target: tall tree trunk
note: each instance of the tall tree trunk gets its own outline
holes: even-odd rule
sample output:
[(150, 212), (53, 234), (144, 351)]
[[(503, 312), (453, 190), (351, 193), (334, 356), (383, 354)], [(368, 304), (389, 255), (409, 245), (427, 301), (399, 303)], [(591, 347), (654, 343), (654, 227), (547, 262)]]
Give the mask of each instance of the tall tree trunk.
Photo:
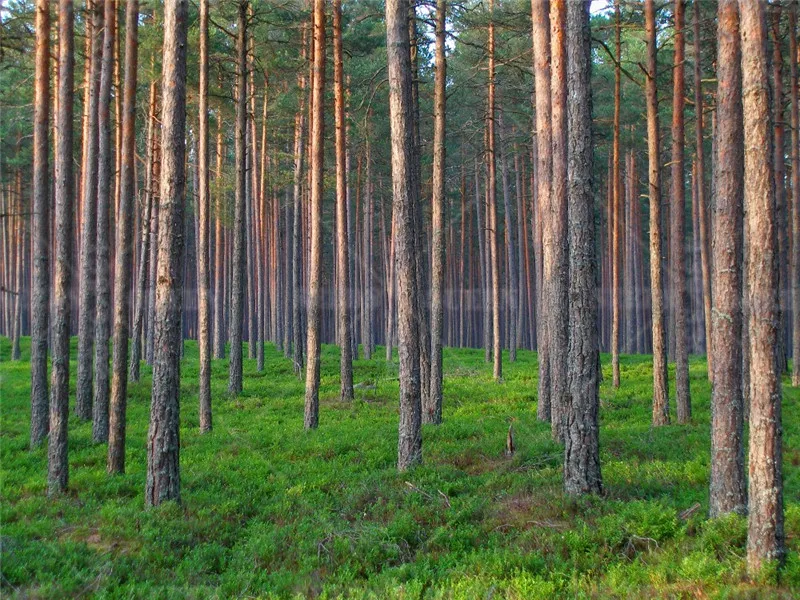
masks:
[(438, 424), (442, 422), (443, 383), (442, 344), (444, 310), (443, 309), (445, 258), (444, 221), (446, 150), (445, 140), (446, 104), (445, 88), (446, 78), (446, 52), (445, 47), (447, 0), (437, 0), (435, 36), (436, 40), (435, 55), (434, 109), (433, 173), (432, 188), (432, 221), (433, 235), (432, 250), (431, 337), (432, 342), (430, 391), (427, 400), (427, 406), (423, 407), (423, 422)]
[(589, 14), (590, 1), (566, 2), (566, 29), (570, 42), (567, 46), (567, 84), (570, 101), (568, 113), (569, 149), (568, 153), (569, 315), (568, 389), (566, 397), (564, 432), (565, 449), (564, 468), (564, 490), (574, 495), (602, 492), (599, 449), (599, 349), (597, 313), (596, 262), (592, 176), (593, 169), (591, 72)]
[(620, 115), (621, 93), (621, 29), (620, 0), (615, 0), (614, 4), (615, 18), (615, 53), (614, 116), (612, 172), (612, 237), (611, 241), (612, 265), (612, 325), (611, 342), (612, 364), (612, 386), (617, 389), (620, 385), (620, 367), (619, 363), (620, 341), (620, 332), (622, 313), (622, 276), (623, 260), (621, 247), (623, 231), (623, 214), (621, 194), (620, 157)]
[[(148, 267), (149, 271), (147, 290), (147, 325), (145, 337), (145, 358), (147, 363), (151, 365), (153, 361), (154, 325), (154, 317), (156, 294), (156, 281), (158, 265), (158, 243), (161, 199), (160, 188), (162, 147), (159, 140), (155, 147), (155, 160), (153, 168), (153, 195), (150, 234), (150, 254)], [(162, 99), (162, 114), (163, 112), (163, 97)]]
[(334, 0), (333, 11), (334, 86), (335, 102), (336, 160), (336, 210), (338, 283), (337, 288), (338, 321), (340, 354), (340, 376), (341, 382), (340, 397), (343, 402), (352, 401), (354, 397), (351, 336), (351, 322), (349, 292), (350, 285), (349, 258), (350, 243), (348, 238), (347, 215), (347, 178), (345, 105), (343, 73), (342, 38), (342, 17), (341, 0)]
[(52, 336), (52, 361), (49, 415), (48, 464), (48, 496), (65, 492), (68, 482), (68, 444), (67, 439), (69, 388), (69, 336), (71, 276), (73, 263), (73, 215), (74, 181), (72, 156), (73, 150), (74, 17), (72, 0), (58, 0), (58, 108), (56, 116), (56, 126), (58, 134), (55, 146), (55, 270), (53, 280), (53, 304), (51, 316)]
[(498, 237), (497, 201), (495, 135), (495, 55), (494, 0), (489, 0), (489, 7), (490, 17), (488, 35), (488, 111), (487, 122), (488, 136), (487, 151), (489, 216), (488, 220), (489, 246), (489, 253), (492, 293), (492, 328), (493, 350), (493, 378), (499, 383), (502, 379), (501, 299), (500, 294), (500, 262)]
[(567, 179), (568, 175), (567, 144), (568, 139), (567, 128), (566, 48), (565, 32), (566, 24), (566, 0), (551, 0), (550, 6), (551, 46), (551, 91), (552, 152), (551, 207), (547, 217), (550, 221), (550, 238), (545, 248), (549, 245), (551, 256), (549, 272), (546, 259), (545, 266), (546, 294), (550, 306), (548, 331), (549, 339), (552, 429), (554, 439), (562, 441), (565, 414), (564, 409), (567, 391), (568, 311), (568, 274)]
[(135, 382), (139, 382), (143, 325), (147, 300), (146, 293), (149, 268), (149, 261), (151, 238), (149, 234), (151, 227), (151, 220), (153, 212), (154, 193), (153, 189), (154, 183), (153, 171), (156, 142), (156, 103), (157, 85), (154, 78), (150, 86), (148, 127), (147, 140), (147, 151), (145, 161), (145, 196), (141, 221), (141, 248), (138, 269), (134, 320), (131, 338), (131, 351), (129, 369), (129, 378)]
[(226, 303), (224, 290), (225, 276), (224, 258), (225, 254), (225, 236), (223, 228), (223, 200), (224, 190), (222, 182), (222, 170), (224, 150), (222, 130), (223, 126), (222, 116), (218, 112), (217, 117), (216, 161), (215, 186), (216, 190), (215, 209), (215, 245), (214, 258), (215, 262), (214, 273), (215, 281), (214, 304), (214, 358), (223, 359), (225, 355), (225, 327), (224, 308)]
[(535, 83), (536, 137), (537, 223), (541, 229), (542, 245), (538, 268), (541, 272), (542, 285), (539, 286), (539, 325), (537, 332), (538, 366), (539, 370), (537, 416), (540, 421), (551, 421), (552, 413), (550, 348), (549, 347), (549, 304), (543, 299), (544, 291), (543, 287), (545, 263), (550, 268), (551, 259), (549, 255), (551, 248), (547, 248), (548, 258), (544, 257), (544, 237), (551, 239), (550, 227), (551, 219), (540, 217), (549, 212), (551, 204), (552, 150), (550, 71), (551, 54), (550, 49), (549, 0), (532, 0), (532, 30)]
[(715, 200), (712, 212), (713, 308), (710, 353), (713, 358), (714, 371), (711, 402), (711, 444), (710, 515), (715, 517), (732, 512), (745, 513), (747, 508), (744, 471), (742, 370), (742, 305), (743, 199), (742, 174), (744, 170), (741, 62), (739, 12), (736, 0), (722, 0), (718, 6), (717, 63), (717, 113), (718, 117), (715, 168)]
[(645, 10), (647, 45), (647, 65), (646, 88), (648, 144), (648, 167), (650, 226), (650, 258), (653, 370), (653, 425), (658, 426), (669, 424), (669, 409), (664, 302), (663, 260), (662, 256), (660, 151), (657, 86), (656, 80), (657, 74), (656, 14), (654, 0), (645, 0)]
[(711, 342), (712, 316), (711, 262), (709, 255), (711, 251), (709, 240), (708, 210), (706, 200), (705, 171), (705, 155), (703, 139), (703, 129), (704, 125), (702, 79), (701, 62), (702, 57), (700, 35), (700, 2), (694, 2), (694, 49), (695, 59), (694, 72), (695, 102), (696, 164), (697, 172), (696, 176), (701, 269), (702, 287), (703, 318), (705, 338), (705, 351), (707, 358), (709, 379), (713, 382), (714, 375), (713, 371), (714, 357), (710, 350)]
[(765, 3), (744, 0), (740, 2), (743, 106), (745, 155), (744, 168), (744, 203), (749, 242), (748, 253), (749, 307), (750, 397), (749, 476), (749, 506), (747, 563), (750, 574), (757, 575), (768, 562), (781, 561), (785, 555), (783, 513), (781, 400), (780, 368), (777, 361), (780, 326), (779, 285), (776, 204), (772, 178), (771, 121), (769, 110), (766, 38)]
[(198, 196), (199, 212), (198, 259), (198, 299), (199, 321), (198, 339), (199, 345), (199, 418), (201, 432), (209, 432), (212, 427), (212, 415), (210, 381), (211, 371), (210, 306), (209, 296), (210, 286), (210, 263), (209, 246), (210, 224), (209, 163), (208, 75), (208, 0), (200, 0), (199, 118), (198, 170), (199, 180), (199, 192)]
[(409, 7), (408, 0), (387, 0), (385, 5), (386, 17), (392, 164), (393, 202), (396, 227), (396, 271), (398, 291), (398, 342), (400, 365), (400, 415), (398, 433), (398, 470), (403, 471), (422, 461), (420, 374), (417, 282), (416, 239), (415, 224), (419, 198), (415, 177), (415, 164), (418, 160), (413, 130), (413, 108), (409, 33), (408, 22)]
[(110, 307), (109, 239), (110, 221), (113, 199), (113, 188), (111, 122), (110, 110), (115, 41), (116, 1), (108, 0), (105, 4), (105, 23), (100, 87), (98, 107), (98, 170), (96, 252), (96, 293), (94, 366), (93, 437), (94, 442), (105, 442), (108, 438), (109, 400), (109, 347), (111, 312)]
[(128, 0), (126, 18), (125, 63), (123, 108), (122, 141), (123, 155), (121, 159), (120, 206), (117, 222), (114, 311), (113, 368), (110, 419), (108, 430), (109, 442), (107, 468), (109, 472), (121, 472), (124, 468), (126, 421), (127, 387), (128, 331), (130, 306), (130, 278), (128, 274), (132, 271), (133, 245), (134, 184), (136, 99), (136, 91), (138, 60), (138, 0)]
[(789, 54), (791, 58), (789, 62), (791, 101), (790, 111), (791, 117), (791, 153), (792, 197), (792, 239), (793, 237), (791, 266), (792, 322), (793, 341), (792, 386), (800, 386), (800, 102), (798, 98), (798, 67), (796, 58), (798, 54), (797, 31), (798, 2), (793, 2), (789, 14)]
[(322, 235), (323, 231), (322, 214), (323, 188), (324, 132), (325, 51), (325, 0), (314, 0), (313, 13), (313, 63), (311, 137), (311, 216), (310, 225), (311, 235), (307, 319), (307, 358), (304, 425), (306, 429), (318, 428), (320, 369), (322, 261)]
[(233, 233), (233, 244), (230, 323), (231, 322), (229, 377), (228, 394), (237, 395), (242, 392), (242, 345), (244, 313), (246, 252), (245, 231), (247, 161), (246, 135), (247, 99), (247, 31), (247, 0), (240, 0), (238, 7), (238, 30), (237, 46), (238, 56), (237, 71), (235, 140), (236, 180)]
[(89, 137), (85, 158), (88, 162), (85, 169), (81, 220), (80, 277), (77, 378), (75, 411), (80, 420), (89, 420), (92, 416), (92, 365), (95, 321), (96, 249), (97, 224), (96, 219), (98, 174), (98, 104), (100, 92), (101, 58), (102, 45), (98, 39), (104, 33), (102, 4), (97, 1), (93, 7), (93, 34), (95, 38), (92, 44), (89, 121), (86, 132)]
[[(518, 316), (520, 312), (518, 293), (517, 257), (514, 241), (514, 228), (509, 184), (508, 163), (508, 148), (513, 148), (512, 144), (507, 142), (501, 144), (504, 149), (501, 153), (500, 159), (504, 206), (505, 246), (507, 250), (507, 305), (509, 315), (507, 333), (507, 344), (509, 348), (509, 360), (514, 363), (516, 359), (518, 340)], [(501, 114), (500, 123), (502, 132), (504, 128)], [(521, 217), (517, 215), (517, 222)]]
[(32, 225), (33, 247), (33, 288), (31, 308), (31, 417), (30, 444), (31, 448), (39, 446), (48, 433), (48, 385), (47, 381), (48, 323), (50, 296), (49, 284), (50, 280), (49, 240), (50, 214), (49, 180), (50, 176), (49, 149), (50, 74), (49, 70), (50, 52), (50, 9), (48, 0), (36, 0), (35, 31), (36, 37), (33, 166), (33, 207)]
[(158, 246), (158, 272), (154, 327), (153, 383), (147, 449), (147, 471), (145, 497), (145, 506), (154, 506), (168, 500), (180, 502), (179, 439), (179, 413), (181, 326), (184, 254), (186, 67), (188, 0), (166, 0), (165, 5), (163, 55), (162, 161), (160, 195), (160, 220)]
[(688, 300), (686, 278), (685, 237), (685, 194), (684, 171), (684, 78), (685, 72), (684, 57), (685, 41), (684, 22), (685, 0), (675, 0), (675, 46), (673, 72), (673, 106), (672, 129), (671, 190), (672, 199), (671, 220), (671, 261), (673, 298), (672, 315), (674, 319), (676, 371), (676, 395), (677, 417), (679, 423), (688, 423), (691, 418), (691, 403), (688, 370)]

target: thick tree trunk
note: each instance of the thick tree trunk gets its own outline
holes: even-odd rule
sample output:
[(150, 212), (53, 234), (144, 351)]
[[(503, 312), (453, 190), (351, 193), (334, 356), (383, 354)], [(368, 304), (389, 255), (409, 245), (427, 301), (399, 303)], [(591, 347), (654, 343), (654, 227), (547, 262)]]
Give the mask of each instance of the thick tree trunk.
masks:
[(650, 255), (653, 373), (653, 425), (658, 426), (669, 424), (669, 407), (664, 306), (664, 295), (661, 219), (660, 147), (658, 115), (656, 22), (654, 0), (645, 0), (645, 12), (647, 39), (647, 65), (646, 88), (647, 110), (649, 202), (650, 218)]
[(147, 449), (147, 471), (145, 497), (145, 506), (154, 506), (168, 500), (180, 502), (179, 442), (179, 412), (181, 327), (184, 255), (186, 75), (188, 0), (166, 0), (165, 5), (163, 55), (162, 159), (160, 197), (161, 202), (158, 248), (158, 274), (154, 323), (153, 383)]
[(51, 316), (52, 336), (52, 362), (49, 416), (48, 467), (48, 496), (65, 492), (68, 482), (68, 448), (67, 439), (69, 388), (69, 336), (71, 276), (73, 263), (73, 212), (74, 182), (72, 157), (73, 147), (74, 19), (72, 0), (59, 0), (58, 9), (59, 68), (58, 79), (58, 108), (56, 118), (57, 138), (55, 148), (55, 270), (53, 280), (53, 304)]
[(744, 186), (744, 202), (749, 241), (747, 278), (749, 282), (749, 335), (750, 368), (749, 505), (747, 563), (749, 572), (755, 576), (771, 561), (782, 561), (785, 555), (783, 512), (781, 399), (780, 369), (777, 358), (780, 330), (780, 312), (776, 202), (772, 179), (771, 124), (769, 109), (766, 39), (765, 4), (749, 0), (740, 0), (743, 105), (745, 154)]
[(109, 472), (122, 472), (124, 467), (126, 424), (127, 384), (128, 332), (130, 305), (130, 279), (129, 274), (132, 270), (133, 249), (134, 182), (136, 99), (136, 91), (138, 60), (138, 0), (128, 0), (126, 16), (125, 75), (123, 106), (121, 178), (120, 183), (120, 206), (117, 223), (114, 312), (113, 371), (110, 418), (108, 433), (109, 442), (107, 468)]
[(209, 247), (210, 225), (209, 160), (208, 78), (208, 0), (200, 0), (199, 119), (198, 169), (199, 181), (198, 203), (199, 207), (198, 262), (198, 299), (199, 321), (198, 333), (199, 357), (199, 419), (201, 432), (209, 432), (212, 427), (212, 415), (210, 381), (211, 375), (210, 302), (210, 262)]
[(489, 254), (492, 296), (492, 328), (493, 350), (493, 376), (496, 382), (500, 382), (502, 377), (501, 299), (500, 292), (500, 261), (498, 239), (497, 201), (495, 135), (495, 33), (493, 12), (494, 8), (494, 0), (489, 0), (490, 20), (488, 34), (488, 103), (487, 129), (488, 205), (489, 216), (487, 225), (489, 237)]
[(85, 159), (87, 163), (82, 187), (83, 195), (81, 219), (82, 230), (81, 235), (80, 262), (78, 348), (78, 357), (75, 412), (80, 420), (89, 420), (92, 416), (92, 402), (93, 380), (92, 365), (96, 308), (95, 304), (96, 268), (96, 246), (97, 226), (96, 219), (98, 174), (98, 106), (100, 86), (102, 46), (98, 38), (104, 33), (102, 4), (98, 2), (94, 5), (93, 24), (93, 35), (90, 82), (91, 89), (90, 96), (89, 121), (86, 132), (89, 137)]
[(433, 234), (432, 249), (431, 338), (432, 344), (430, 390), (422, 417), (424, 422), (438, 424), (442, 421), (443, 382), (442, 345), (444, 310), (443, 306), (445, 259), (444, 221), (446, 150), (445, 141), (446, 99), (445, 94), (446, 72), (446, 52), (445, 47), (447, 0), (437, 0), (437, 6), (435, 38), (436, 36), (435, 59), (434, 107), (433, 175), (432, 188), (432, 222)]
[(396, 228), (396, 270), (398, 290), (398, 342), (400, 365), (400, 409), (398, 449), (398, 470), (403, 471), (422, 461), (420, 374), (417, 282), (416, 239), (415, 224), (419, 198), (415, 177), (415, 164), (418, 160), (417, 149), (414, 141), (413, 108), (408, 18), (409, 10), (408, 0), (386, 0), (387, 51), (392, 161), (393, 200)]
[(322, 291), (322, 235), (323, 231), (322, 214), (323, 187), (324, 135), (325, 48), (325, 0), (314, 0), (313, 13), (313, 61), (311, 139), (311, 213), (310, 228), (311, 232), (307, 319), (307, 358), (304, 425), (306, 429), (318, 428), (320, 369), (321, 315)]
[[(542, 216), (549, 213), (551, 205), (552, 151), (550, 72), (551, 53), (550, 48), (549, 0), (532, 0), (532, 30), (535, 83), (537, 166), (536, 170), (537, 186), (536, 200), (538, 208), (536, 218), (542, 233), (542, 251), (539, 256), (542, 284), (545, 278), (544, 271), (545, 265), (551, 266), (550, 247), (544, 250), (544, 238), (551, 239), (551, 220)], [(540, 298), (539, 325), (537, 329), (538, 366), (539, 370), (537, 416), (540, 421), (551, 421), (552, 412), (551, 375), (549, 340), (549, 321), (550, 309), (549, 304), (544, 298), (545, 291), (542, 285), (538, 288)], [(545, 250), (549, 256), (544, 256)]]
[(718, 5), (717, 64), (717, 116), (715, 172), (715, 200), (712, 212), (713, 307), (710, 353), (713, 358), (714, 371), (711, 404), (711, 446), (710, 515), (714, 517), (733, 512), (745, 513), (747, 508), (744, 472), (742, 372), (742, 305), (743, 199), (742, 174), (744, 170), (741, 59), (738, 6), (736, 0), (722, 0)]
[(231, 323), (229, 376), (228, 391), (229, 395), (238, 395), (242, 390), (242, 370), (243, 356), (242, 351), (245, 291), (246, 281), (245, 277), (246, 257), (245, 228), (247, 161), (246, 135), (247, 65), (247, 0), (240, 0), (238, 8), (238, 35), (237, 44), (238, 56), (237, 71), (235, 140), (236, 182), (234, 213), (230, 325)]
[(94, 317), (95, 331), (93, 421), (93, 441), (104, 442), (108, 440), (109, 384), (109, 347), (111, 311), (109, 259), (110, 247), (109, 235), (113, 195), (112, 149), (110, 104), (115, 40), (116, 2), (108, 0), (105, 5), (103, 53), (98, 108), (98, 165), (96, 255), (96, 309)]
[(340, 376), (341, 382), (340, 399), (345, 402), (354, 400), (351, 334), (351, 322), (349, 292), (350, 285), (349, 254), (350, 247), (347, 223), (347, 178), (345, 105), (343, 73), (342, 38), (342, 19), (341, 0), (334, 0), (333, 11), (334, 86), (335, 102), (336, 160), (336, 211), (338, 284), (336, 288), (338, 312), (338, 341), (340, 348)]
[(567, 47), (567, 84), (570, 101), (568, 112), (569, 148), (568, 152), (569, 320), (568, 385), (563, 434), (565, 443), (564, 474), (564, 491), (576, 495), (602, 492), (599, 449), (599, 352), (597, 314), (596, 262), (592, 181), (593, 159), (592, 133), (591, 52), (589, 21), (589, 0), (566, 2), (566, 34), (570, 41)]
[(687, 423), (692, 419), (688, 369), (688, 299), (686, 279), (685, 238), (685, 193), (684, 170), (684, 111), (685, 99), (684, 79), (685, 71), (684, 58), (685, 41), (684, 24), (685, 0), (675, 0), (675, 46), (673, 72), (673, 106), (672, 129), (671, 190), (672, 199), (671, 218), (671, 260), (673, 299), (672, 314), (674, 322), (676, 371), (676, 402), (678, 423)]
[(49, 185), (50, 173), (49, 158), (50, 74), (49, 70), (50, 52), (50, 9), (48, 0), (36, 0), (35, 29), (36, 36), (33, 165), (33, 207), (32, 225), (33, 247), (33, 276), (31, 314), (31, 415), (30, 445), (32, 449), (41, 444), (48, 432), (48, 391), (47, 372), (48, 332), (50, 293), (50, 262), (49, 251), (50, 206)]

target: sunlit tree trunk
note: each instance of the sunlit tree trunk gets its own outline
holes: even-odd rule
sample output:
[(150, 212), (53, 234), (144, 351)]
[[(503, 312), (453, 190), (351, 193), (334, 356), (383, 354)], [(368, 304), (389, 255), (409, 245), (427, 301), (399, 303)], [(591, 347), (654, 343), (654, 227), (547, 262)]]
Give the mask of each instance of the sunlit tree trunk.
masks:
[(498, 383), (502, 378), (502, 348), (501, 325), (500, 272), (500, 262), (498, 238), (497, 200), (495, 137), (495, 45), (494, 0), (489, 0), (490, 17), (488, 35), (488, 90), (487, 141), (488, 193), (488, 217), (489, 252), (492, 296), (492, 328), (493, 350), (493, 377)]
[(614, 1), (615, 20), (615, 72), (614, 95), (614, 115), (612, 161), (612, 236), (611, 240), (612, 270), (612, 321), (611, 342), (612, 364), (612, 384), (614, 388), (620, 387), (620, 367), (619, 363), (620, 343), (620, 331), (622, 315), (622, 278), (623, 258), (622, 254), (623, 216), (621, 193), (620, 154), (620, 115), (621, 93), (621, 31), (620, 0)]
[(188, 0), (165, 0), (163, 56), (162, 160), (160, 194), (160, 220), (158, 246), (158, 274), (154, 323), (153, 381), (147, 449), (147, 470), (145, 496), (145, 506), (154, 506), (166, 501), (180, 501), (179, 440), (179, 414), (181, 327), (184, 255), (186, 72)]

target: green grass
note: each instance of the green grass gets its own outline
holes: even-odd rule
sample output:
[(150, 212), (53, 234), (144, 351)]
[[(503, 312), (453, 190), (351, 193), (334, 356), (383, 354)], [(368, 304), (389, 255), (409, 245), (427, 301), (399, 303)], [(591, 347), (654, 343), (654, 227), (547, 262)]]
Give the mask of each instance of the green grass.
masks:
[[(608, 357), (603, 357), (605, 379), (601, 389), (601, 454), (605, 496), (573, 500), (561, 494), (561, 448), (551, 441), (549, 426), (536, 421), (536, 355), (521, 351), (517, 363), (504, 363), (505, 383), (496, 385), (480, 350), (445, 350), (445, 424), (424, 427), (424, 465), (404, 474), (396, 473), (397, 367), (380, 359), (355, 362), (355, 382), (373, 381), (375, 388), (358, 391), (352, 405), (338, 401), (338, 349), (323, 348), (320, 429), (303, 432), (303, 386), (278, 350), (268, 347), (265, 373), (257, 374), (254, 361), (245, 361), (244, 393), (234, 401), (226, 398), (227, 360), (213, 362), (214, 433), (198, 434), (196, 344), (187, 343), (182, 375), (181, 462), (183, 503), (146, 510), (143, 505), (150, 370), (144, 367), (142, 382), (130, 387), (127, 474), (110, 478), (105, 471), (106, 448), (91, 443), (91, 425), (71, 418), (69, 432), (70, 483), (67, 496), (51, 501), (45, 495), (46, 449), (29, 451), (29, 340), (23, 340), (23, 362), (9, 363), (9, 340), (0, 338), (0, 413), (2, 597), (67, 597), (79, 596), (157, 598), (257, 597), (438, 598), (631, 598), (656, 597), (791, 598), (800, 592), (800, 393), (786, 384), (784, 398), (786, 528), (790, 552), (779, 582), (772, 576), (755, 585), (745, 577), (746, 520), (737, 517), (708, 521), (709, 395), (705, 361), (693, 358), (690, 372), (694, 417), (692, 425), (650, 428), (651, 368), (648, 356), (622, 357), (622, 388), (612, 391)], [(508, 424), (513, 422), (518, 453), (509, 460), (502, 455)], [(702, 507), (685, 522), (677, 516), (696, 502)]]

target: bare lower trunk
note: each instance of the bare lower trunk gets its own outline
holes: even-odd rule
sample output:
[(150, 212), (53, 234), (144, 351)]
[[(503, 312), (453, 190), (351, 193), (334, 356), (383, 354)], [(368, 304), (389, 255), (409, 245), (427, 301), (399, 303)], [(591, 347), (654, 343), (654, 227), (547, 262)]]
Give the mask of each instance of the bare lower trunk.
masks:
[(321, 315), (322, 290), (322, 212), (323, 190), (325, 61), (325, 0), (314, 0), (313, 21), (313, 62), (311, 140), (311, 236), (308, 297), (307, 359), (304, 422), (305, 429), (318, 428), (320, 369)]
[(396, 217), (396, 271), (398, 290), (398, 343), (400, 367), (400, 415), (398, 433), (398, 470), (403, 471), (422, 461), (419, 337), (417, 321), (418, 301), (417, 294), (415, 214), (419, 200), (415, 179), (415, 164), (418, 159), (413, 132), (413, 109), (408, 22), (409, 5), (407, 0), (387, 0), (385, 5), (386, 17), (392, 162), (393, 204)]
[(794, 58), (789, 61), (790, 73), (791, 152), (792, 196), (792, 258), (791, 265), (792, 323), (793, 341), (792, 386), (800, 386), (800, 102), (798, 98), (798, 71), (797, 60), (793, 59), (798, 55), (797, 31), (798, 2), (794, 2), (789, 12), (789, 55)]
[(654, 0), (645, 0), (645, 13), (648, 51), (646, 85), (647, 109), (649, 203), (650, 217), (650, 260), (653, 368), (653, 407), (652, 422), (656, 426), (669, 424), (669, 408), (664, 307), (664, 287), (662, 267), (663, 262), (661, 224), (660, 146), (659, 135), (657, 87), (656, 20)]
[(114, 303), (113, 379), (111, 390), (108, 457), (107, 468), (109, 472), (121, 472), (124, 468), (126, 425), (128, 336), (130, 304), (130, 279), (128, 275), (132, 269), (133, 245), (134, 183), (136, 92), (138, 57), (138, 0), (128, 0), (126, 17), (125, 76), (123, 105), (122, 146), (124, 153), (121, 160), (120, 205), (117, 223), (115, 296)]
[(780, 330), (780, 310), (776, 202), (773, 182), (766, 46), (765, 4), (743, 1), (740, 5), (742, 57), (742, 85), (745, 155), (744, 168), (744, 203), (749, 240), (747, 277), (749, 281), (750, 383), (749, 492), (749, 512), (747, 554), (748, 571), (755, 576), (771, 561), (781, 562), (786, 554), (783, 521), (782, 446), (780, 369), (777, 358)]
[(611, 240), (612, 270), (612, 321), (611, 342), (612, 364), (612, 386), (617, 389), (620, 385), (620, 332), (622, 313), (621, 309), (622, 299), (622, 274), (623, 260), (621, 247), (623, 231), (623, 216), (621, 192), (620, 157), (620, 115), (621, 93), (621, 33), (620, 0), (615, 0), (614, 6), (615, 12), (615, 48), (616, 52), (615, 65), (614, 108), (614, 122), (612, 160), (612, 236)]
[(30, 445), (32, 449), (42, 443), (48, 432), (48, 397), (47, 366), (49, 307), (50, 259), (49, 230), (50, 226), (49, 167), (49, 140), (50, 82), (49, 78), (50, 44), (50, 24), (49, 1), (37, 0), (35, 21), (36, 45), (33, 162), (33, 215), (32, 219), (33, 255), (33, 277), (31, 311), (31, 417)]
[(224, 307), (226, 303), (224, 290), (225, 276), (224, 259), (225, 251), (222, 208), (223, 200), (222, 170), (224, 146), (222, 133), (223, 125), (221, 115), (217, 114), (216, 168), (215, 235), (215, 264), (214, 273), (215, 281), (214, 304), (214, 358), (223, 359), (225, 355), (225, 326)]
[(578, 495), (602, 492), (599, 449), (599, 349), (597, 313), (596, 263), (592, 182), (593, 152), (592, 142), (591, 51), (589, 20), (589, 1), (567, 2), (566, 29), (570, 42), (567, 47), (567, 83), (570, 101), (568, 111), (569, 149), (568, 153), (569, 321), (568, 381), (563, 435), (565, 444), (564, 465), (564, 490), (569, 494)]
[(58, 134), (55, 146), (55, 270), (53, 280), (53, 304), (51, 316), (52, 336), (52, 361), (49, 415), (48, 464), (48, 496), (65, 492), (68, 482), (68, 446), (67, 439), (69, 388), (69, 345), (70, 289), (73, 260), (73, 212), (74, 182), (72, 156), (73, 143), (74, 23), (73, 4), (71, 0), (59, 0), (58, 9), (59, 66), (58, 83), (58, 108), (56, 116), (56, 126)]
[(498, 239), (497, 201), (495, 135), (495, 35), (493, 11), (494, 7), (494, 0), (489, 0), (489, 9), (490, 13), (488, 49), (488, 95), (487, 150), (489, 219), (488, 217), (489, 252), (492, 298), (493, 376), (496, 382), (500, 382), (502, 378), (501, 300), (500, 293), (500, 261)]
[(160, 194), (161, 203), (158, 248), (158, 275), (154, 324), (153, 383), (147, 449), (147, 471), (145, 497), (145, 506), (154, 506), (166, 501), (180, 501), (179, 441), (179, 413), (181, 326), (184, 255), (185, 128), (186, 110), (186, 68), (188, 0), (168, 0), (165, 4), (163, 58), (162, 164)]

